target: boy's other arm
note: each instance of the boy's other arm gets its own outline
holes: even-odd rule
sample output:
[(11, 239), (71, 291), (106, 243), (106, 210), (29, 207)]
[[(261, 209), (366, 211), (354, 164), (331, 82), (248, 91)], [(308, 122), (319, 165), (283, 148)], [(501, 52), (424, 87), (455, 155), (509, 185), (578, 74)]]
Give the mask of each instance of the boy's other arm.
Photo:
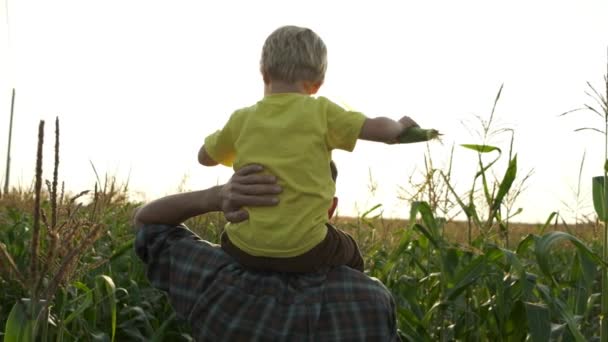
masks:
[(200, 149), (198, 153), (198, 159), (199, 163), (205, 166), (213, 166), (218, 165), (218, 162), (213, 159), (207, 152), (204, 145), (200, 148)]
[(403, 116), (399, 121), (384, 117), (379, 117), (371, 119), (369, 118), (365, 120), (359, 135), (359, 139), (387, 143), (394, 143), (397, 141), (397, 137), (407, 128), (412, 127), (417, 127), (418, 125), (414, 120), (407, 116)]

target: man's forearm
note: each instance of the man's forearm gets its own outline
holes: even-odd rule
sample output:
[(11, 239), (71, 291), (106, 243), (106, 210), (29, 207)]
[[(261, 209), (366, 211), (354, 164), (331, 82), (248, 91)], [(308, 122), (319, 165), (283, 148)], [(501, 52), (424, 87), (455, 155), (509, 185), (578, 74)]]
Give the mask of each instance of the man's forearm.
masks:
[(140, 208), (135, 214), (134, 221), (136, 229), (145, 224), (160, 224), (177, 225), (192, 217), (211, 212), (221, 210), (221, 198), (220, 196), (221, 186), (216, 186), (209, 189), (178, 194), (167, 196), (153, 201)]

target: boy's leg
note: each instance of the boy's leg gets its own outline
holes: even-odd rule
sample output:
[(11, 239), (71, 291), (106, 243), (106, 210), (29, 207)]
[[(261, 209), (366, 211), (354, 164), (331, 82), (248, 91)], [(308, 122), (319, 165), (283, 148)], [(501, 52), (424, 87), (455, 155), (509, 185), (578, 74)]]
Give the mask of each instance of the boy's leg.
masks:
[(242, 265), (250, 269), (259, 270), (296, 273), (307, 272), (312, 272), (326, 266), (336, 266), (345, 265), (362, 272), (364, 271), (364, 262), (357, 244), (353, 237), (327, 223), (327, 234), (325, 238), (321, 243), (302, 255), (286, 258), (276, 258), (252, 256), (242, 251), (232, 244), (225, 231), (221, 237), (221, 243), (222, 249), (232, 256)]
[(317, 254), (309, 252), (299, 256), (284, 258), (277, 258), (258, 256), (253, 256), (241, 250), (232, 243), (224, 230), (221, 236), (221, 246), (224, 251), (235, 259), (239, 264), (248, 269), (256, 271), (268, 271), (292, 273), (303, 273), (316, 271), (323, 264), (320, 264), (323, 260), (313, 257)]
[(327, 224), (327, 236), (324, 242), (324, 257), (330, 266), (346, 265), (362, 272), (364, 271), (364, 262), (358, 246), (353, 237), (345, 232), (336, 228), (329, 224)]

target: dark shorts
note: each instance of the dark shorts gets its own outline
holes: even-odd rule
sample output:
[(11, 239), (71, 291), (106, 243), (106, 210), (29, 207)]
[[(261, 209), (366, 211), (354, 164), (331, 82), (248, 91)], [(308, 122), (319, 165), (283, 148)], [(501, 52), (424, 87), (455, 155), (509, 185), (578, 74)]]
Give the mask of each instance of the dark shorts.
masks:
[(259, 270), (294, 273), (298, 273), (313, 272), (325, 267), (330, 267), (344, 265), (363, 272), (364, 268), (364, 262), (357, 244), (353, 237), (327, 223), (327, 234), (324, 240), (310, 250), (300, 255), (294, 257), (280, 258), (253, 256), (241, 250), (232, 243), (225, 232), (221, 235), (221, 248), (238, 261), (242, 266), (252, 269)]

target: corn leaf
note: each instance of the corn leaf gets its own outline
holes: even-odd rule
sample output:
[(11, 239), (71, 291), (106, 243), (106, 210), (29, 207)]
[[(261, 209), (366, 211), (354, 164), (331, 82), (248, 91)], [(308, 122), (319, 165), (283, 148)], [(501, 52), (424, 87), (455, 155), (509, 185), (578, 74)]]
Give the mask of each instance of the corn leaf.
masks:
[(541, 235), (545, 233), (546, 228), (550, 225), (553, 220), (558, 214), (557, 212), (552, 212), (549, 216), (545, 222), (540, 228), (540, 232), (539, 232)]
[(135, 238), (133, 238), (124, 243), (115, 250), (107, 262), (111, 262), (110, 263), (121, 256), (130, 251), (133, 250), (133, 245)]
[(535, 237), (535, 255), (540, 268), (545, 275), (552, 279), (552, 273), (550, 265), (551, 248), (558, 242), (563, 241), (569, 241), (576, 247), (579, 254), (583, 254), (591, 260), (600, 265), (606, 266), (606, 263), (595, 253), (581, 241), (577, 238), (567, 233), (559, 231), (555, 231), (546, 234), (540, 237)]
[(501, 152), (500, 148), (493, 146), (488, 145), (468, 144), (461, 144), (460, 146), (473, 150), (480, 153), (487, 153), (495, 151)]
[(578, 342), (586, 342), (586, 340), (582, 334), (579, 330), (577, 326), (578, 325), (576, 320), (570, 311), (567, 309), (565, 304), (558, 298), (552, 295), (550, 290), (548, 286), (542, 285), (538, 285), (537, 288), (543, 299), (547, 303), (552, 307), (552, 311), (556, 312), (559, 317), (566, 323), (570, 332), (574, 338)]
[(502, 257), (504, 255), (497, 249), (487, 251), (486, 253), (475, 258), (464, 268), (463, 268), (455, 278), (455, 285), (447, 291), (447, 297), (449, 300), (453, 300), (468, 287), (467, 286), (475, 282), (479, 277), (483, 275), (489, 263), (494, 262)]
[[(94, 302), (93, 295), (93, 291), (84, 284), (79, 282), (77, 282), (73, 285), (85, 292), (80, 296), (75, 299), (74, 302), (79, 301), (79, 303), (75, 310), (68, 315), (63, 321), (63, 325), (67, 326), (70, 322), (81, 315), (84, 311), (93, 306)], [(84, 296), (83, 300), (79, 299)]]
[(550, 312), (546, 305), (535, 303), (526, 302), (525, 305), (526, 314), (528, 329), (530, 336), (530, 340), (533, 342), (542, 342), (550, 340), (551, 330)]
[(517, 154), (510, 161), (508, 167), (502, 180), (500, 184), (498, 192), (494, 200), (492, 207), (493, 210), (498, 210), (500, 207), (504, 198), (507, 194), (511, 187), (516, 177), (517, 169)]
[(4, 342), (26, 342), (33, 341), (32, 332), (34, 321), (28, 318), (26, 305), (21, 301), (17, 301), (11, 310), (5, 325), (5, 329)]
[(526, 326), (526, 312), (524, 303), (520, 300), (516, 300), (514, 304), (510, 314), (508, 318), (505, 323), (505, 330), (503, 335), (508, 338), (512, 341), (525, 341), (526, 335), (526, 329), (521, 329)]
[(173, 313), (167, 318), (164, 321), (157, 331), (155, 333), (151, 341), (152, 342), (160, 342), (165, 341), (165, 335), (167, 330), (169, 326), (174, 320), (177, 314)]
[(116, 288), (112, 278), (106, 275), (100, 275), (96, 277), (96, 292), (101, 294), (100, 298), (101, 297), (107, 299), (108, 303), (110, 316), (111, 326), (111, 339), (113, 342), (115, 338), (116, 326), (116, 320), (117, 312), (115, 292), (116, 292)]
[[(434, 217), (431, 209), (427, 202), (418, 202), (413, 202), (410, 211), (410, 221), (409, 221), (413, 228), (419, 231), (429, 239), (429, 240), (435, 247), (439, 247), (441, 242), (441, 238), (438, 233), (437, 223)], [(416, 223), (417, 219), (418, 213), (420, 213), (425, 226)]]
[(604, 176), (596, 176), (598, 177), (593, 177), (592, 182), (592, 192), (593, 202), (594, 208), (598, 216), (601, 221), (605, 221), (608, 216), (607, 209), (606, 207), (608, 202), (605, 197), (604, 180)]

